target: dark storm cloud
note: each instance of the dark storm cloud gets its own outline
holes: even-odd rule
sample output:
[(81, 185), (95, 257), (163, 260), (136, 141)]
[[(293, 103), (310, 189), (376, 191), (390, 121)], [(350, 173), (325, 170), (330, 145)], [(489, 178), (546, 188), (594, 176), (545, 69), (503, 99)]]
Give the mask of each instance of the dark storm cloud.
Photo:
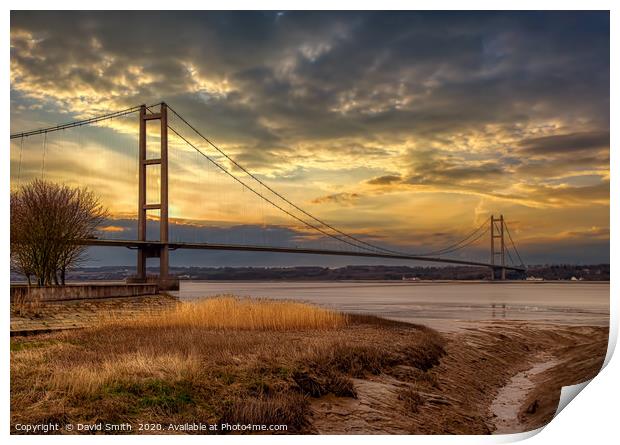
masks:
[[(202, 224), (194, 224), (183, 221), (170, 220), (170, 242), (186, 242), (220, 244), (239, 245), (267, 246), (287, 248), (305, 248), (343, 250), (343, 244), (325, 236), (318, 236), (314, 233), (309, 233), (298, 228), (272, 225), (232, 224), (224, 225), (220, 223)], [(100, 237), (105, 239), (132, 240), (137, 239), (137, 220), (128, 219), (108, 219), (100, 226)], [(159, 239), (159, 226), (157, 220), (147, 220), (147, 240), (155, 240)], [(357, 234), (357, 238), (376, 243), (377, 239), (369, 235)], [(256, 254), (245, 253), (228, 255), (246, 257), (256, 257)], [(115, 257), (105, 264), (129, 264), (127, 263), (117, 263)], [(114, 250), (104, 249), (108, 252), (114, 252)], [(120, 253), (117, 248), (116, 253)], [(127, 254), (122, 257), (127, 258)]]
[(609, 167), (609, 151), (604, 151), (591, 156), (586, 153), (580, 153), (568, 152), (564, 157), (564, 153), (557, 153), (550, 157), (550, 153), (540, 159), (524, 159), (515, 166), (515, 173), (531, 178), (550, 178), (572, 174), (577, 175), (582, 171), (597, 170), (604, 174)]
[[(403, 131), (427, 136), (438, 129), (448, 132), (493, 123), (528, 121), (536, 117), (583, 115), (600, 127), (608, 122), (608, 80), (608, 15), (603, 13), (451, 13), (288, 13), (277, 19), (276, 13), (114, 13), (47, 13), (21, 12), (12, 14), (13, 47), (11, 56), (17, 73), (13, 86), (20, 90), (20, 78), (39, 85), (39, 93), (49, 90), (51, 97), (85, 89), (103, 95), (115, 91), (118, 103), (129, 104), (166, 99), (193, 119), (207, 124), (210, 132), (222, 138), (266, 143), (290, 143), (295, 140), (370, 135), (375, 139)], [(228, 81), (229, 91), (191, 91), (198, 78)], [(138, 73), (127, 70), (134, 65), (143, 69)]]
[(437, 150), (417, 150), (409, 152), (410, 164), (410, 174), (401, 181), (406, 184), (417, 185), (438, 185), (476, 189), (485, 186), (488, 181), (507, 177), (508, 172), (505, 166), (499, 161), (470, 161), (447, 154), (443, 154)]
[[(224, 225), (216, 223), (210, 224), (194, 224), (172, 220), (170, 224), (170, 241), (177, 241), (213, 243), (218, 244), (272, 245), (284, 247), (291, 247), (296, 245), (310, 247), (319, 241), (316, 237), (290, 227), (270, 225), (265, 226), (244, 224), (232, 224)], [(101, 229), (105, 238), (114, 239), (133, 240), (137, 239), (137, 221), (133, 219), (110, 219), (103, 224)], [(157, 240), (159, 236), (159, 226), (157, 220), (147, 220), (147, 239)]]
[(609, 132), (605, 131), (601, 132), (586, 132), (549, 136), (522, 140), (519, 144), (520, 149), (528, 153), (546, 155), (544, 154), (567, 153), (573, 154), (573, 152), (580, 151), (597, 151), (609, 148), (609, 143), (610, 139)]
[(403, 178), (399, 175), (385, 175), (377, 177), (371, 179), (367, 181), (368, 184), (373, 185), (387, 185), (400, 182)]
[[(76, 108), (76, 100), (109, 102), (110, 94), (119, 106), (165, 99), (216, 140), (235, 145), (235, 157), (252, 169), (286, 170), (308, 159), (308, 152), (332, 151), (335, 140), (346, 138), (372, 143), (337, 144), (340, 156), (390, 156), (384, 144), (394, 139), (453, 143), (451, 135), (481, 131), (490, 125), (502, 126), (523, 152), (550, 153), (560, 150), (580, 150), (602, 142), (608, 129), (609, 66), (608, 15), (603, 13), (448, 13), (288, 13), (279, 18), (271, 13), (46, 13), (21, 12), (12, 14), (14, 89), (25, 95), (35, 94)], [(408, 184), (466, 186), (475, 189), (493, 189), (506, 168), (495, 160), (471, 162), (435, 157), (414, 162), (402, 181)], [(539, 120), (560, 118), (569, 126), (573, 121), (586, 121), (589, 131), (534, 139), (521, 136), (519, 128)], [(303, 151), (296, 148), (298, 143), (305, 143)]]

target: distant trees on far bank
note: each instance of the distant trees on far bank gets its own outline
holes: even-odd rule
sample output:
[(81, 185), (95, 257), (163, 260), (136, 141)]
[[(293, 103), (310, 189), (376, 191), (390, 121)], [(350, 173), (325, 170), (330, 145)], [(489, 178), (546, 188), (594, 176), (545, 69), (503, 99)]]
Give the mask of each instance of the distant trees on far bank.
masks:
[(82, 187), (72, 187), (42, 180), (35, 180), (11, 192), (10, 203), (10, 231), (11, 267), (26, 277), (30, 286), (34, 277), (37, 285), (65, 285), (66, 270), (79, 264), (86, 247), (76, 244), (77, 240), (94, 237), (97, 229), (107, 215), (107, 211), (92, 192)]

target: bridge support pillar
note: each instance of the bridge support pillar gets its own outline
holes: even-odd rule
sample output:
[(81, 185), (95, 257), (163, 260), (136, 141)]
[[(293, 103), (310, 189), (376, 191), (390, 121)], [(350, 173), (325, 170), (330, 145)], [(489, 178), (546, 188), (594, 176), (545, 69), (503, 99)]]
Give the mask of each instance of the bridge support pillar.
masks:
[[(147, 210), (159, 210), (159, 224), (160, 228), (159, 241), (148, 247), (142, 246), (138, 248), (136, 279), (131, 281), (144, 282), (150, 281), (146, 273), (146, 258), (151, 257), (158, 257), (160, 261), (160, 268), (157, 280), (161, 290), (173, 290), (178, 289), (178, 279), (169, 275), (169, 247), (168, 204), (168, 140), (167, 107), (166, 103), (161, 103), (159, 113), (149, 111), (145, 105), (141, 106), (139, 116), (139, 156), (138, 231), (138, 241), (147, 242)], [(152, 120), (160, 120), (160, 158), (147, 158), (147, 123)], [(158, 203), (147, 203), (147, 168), (153, 165), (159, 165), (160, 171), (160, 193)]]
[(146, 260), (147, 256), (144, 250), (139, 248), (137, 252), (137, 270), (136, 277), (139, 282), (146, 282)]
[[(492, 214), (490, 218), (491, 250), (490, 260), (491, 266), (491, 280), (495, 280), (496, 262), (496, 257), (499, 256), (500, 264), (499, 262), (500, 277), (501, 281), (506, 279), (505, 256), (505, 238), (504, 240), (505, 226), (503, 214), (499, 218), (495, 218)], [(499, 239), (499, 246), (496, 245), (496, 239)]]
[[(138, 241), (146, 241), (146, 163), (146, 122), (145, 118), (146, 114), (146, 106), (142, 105), (140, 109), (139, 118), (139, 155), (138, 168), (139, 170), (138, 185)], [(145, 249), (139, 248), (137, 254), (136, 282), (146, 282), (146, 261), (147, 257)]]

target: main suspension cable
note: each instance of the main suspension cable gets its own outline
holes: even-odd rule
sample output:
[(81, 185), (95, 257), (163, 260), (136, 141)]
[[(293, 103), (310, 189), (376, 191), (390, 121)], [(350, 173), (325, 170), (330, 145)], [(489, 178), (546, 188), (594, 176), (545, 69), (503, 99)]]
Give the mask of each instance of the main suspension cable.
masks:
[(465, 244), (461, 245), (461, 246), (456, 248), (449, 251), (444, 252), (443, 254), (455, 252), (469, 246), (473, 244), (479, 240), (485, 235), (489, 232), (490, 229), (488, 227), (483, 231), (476, 237)]
[(135, 106), (122, 110), (82, 120), (74, 121), (44, 128), (11, 134), (10, 139), (26, 137), (42, 134), (80, 126), (92, 124), (101, 121), (118, 117), (120, 117), (139, 111), (141, 105)]
[(482, 228), (488, 223), (485, 220), (483, 223), (471, 232), (464, 238), (457, 242), (444, 248), (430, 252), (424, 253), (420, 255), (426, 256), (435, 255), (439, 255), (452, 252), (460, 249), (465, 246), (456, 247), (460, 245), (465, 242), (473, 236)]
[[(278, 205), (268, 198), (248, 185), (236, 176), (231, 173), (225, 168), (193, 144), (183, 136), (174, 128), (168, 124), (168, 128), (176, 134), (181, 139), (226, 174), (243, 186), (247, 188), (259, 197), (272, 205), (281, 211), (305, 225), (323, 234), (339, 241), (344, 242), (356, 248), (365, 248), (363, 247), (352, 243), (326, 231), (302, 219)], [(368, 250), (370, 249), (366, 248), (364, 249)]]
[[(436, 251), (417, 254), (408, 253), (385, 248), (362, 240), (343, 231), (329, 224), (306, 211), (289, 200), (253, 174), (232, 158), (192, 125), (172, 107), (168, 105), (169, 109), (196, 134), (210, 145), (234, 165), (272, 193), (305, 215), (321, 225), (355, 242), (371, 248), (371, 249), (399, 255), (429, 256), (430, 255), (450, 253), (460, 249), (470, 244), (468, 244), (457, 248), (453, 248), (465, 242), (472, 236), (482, 228), (483, 224), (457, 243), (451, 245)], [(339, 236), (334, 238), (343, 241)], [(362, 246), (355, 246), (361, 248), (365, 248)]]
[(168, 105), (168, 108), (183, 122), (201, 138), (237, 167), (276, 196), (302, 213), (316, 222), (326, 227), (342, 236), (352, 240), (357, 243), (367, 246), (375, 250), (379, 250), (390, 253), (402, 255), (410, 255), (409, 253), (405, 253), (381, 247), (367, 242), (340, 230), (336, 228), (306, 211), (289, 200), (253, 174), (222, 150), (193, 126), (183, 117)]
[(512, 246), (521, 264), (519, 265), (524, 266), (526, 266), (525, 265), (518, 251), (514, 242), (507, 224), (505, 224), (505, 228)]

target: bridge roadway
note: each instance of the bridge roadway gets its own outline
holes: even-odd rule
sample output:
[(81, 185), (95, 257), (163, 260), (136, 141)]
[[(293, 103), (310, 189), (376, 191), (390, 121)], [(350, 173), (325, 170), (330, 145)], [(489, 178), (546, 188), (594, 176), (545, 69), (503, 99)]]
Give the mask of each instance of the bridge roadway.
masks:
[[(320, 249), (300, 248), (288, 248), (267, 246), (206, 243), (172, 242), (167, 243), (169, 250), (185, 249), (202, 250), (243, 251), (285, 253), (364, 257), (376, 258), (397, 259), (432, 262), (464, 265), (489, 267), (497, 270), (502, 269), (524, 272), (526, 271), (525, 267), (504, 265), (506, 266), (481, 262), (435, 257), (381, 253), (367, 252), (352, 252)], [(135, 249), (140, 248), (159, 250), (163, 244), (157, 241), (121, 240), (99, 239), (85, 239), (80, 241), (80, 245), (96, 246), (123, 247)]]

